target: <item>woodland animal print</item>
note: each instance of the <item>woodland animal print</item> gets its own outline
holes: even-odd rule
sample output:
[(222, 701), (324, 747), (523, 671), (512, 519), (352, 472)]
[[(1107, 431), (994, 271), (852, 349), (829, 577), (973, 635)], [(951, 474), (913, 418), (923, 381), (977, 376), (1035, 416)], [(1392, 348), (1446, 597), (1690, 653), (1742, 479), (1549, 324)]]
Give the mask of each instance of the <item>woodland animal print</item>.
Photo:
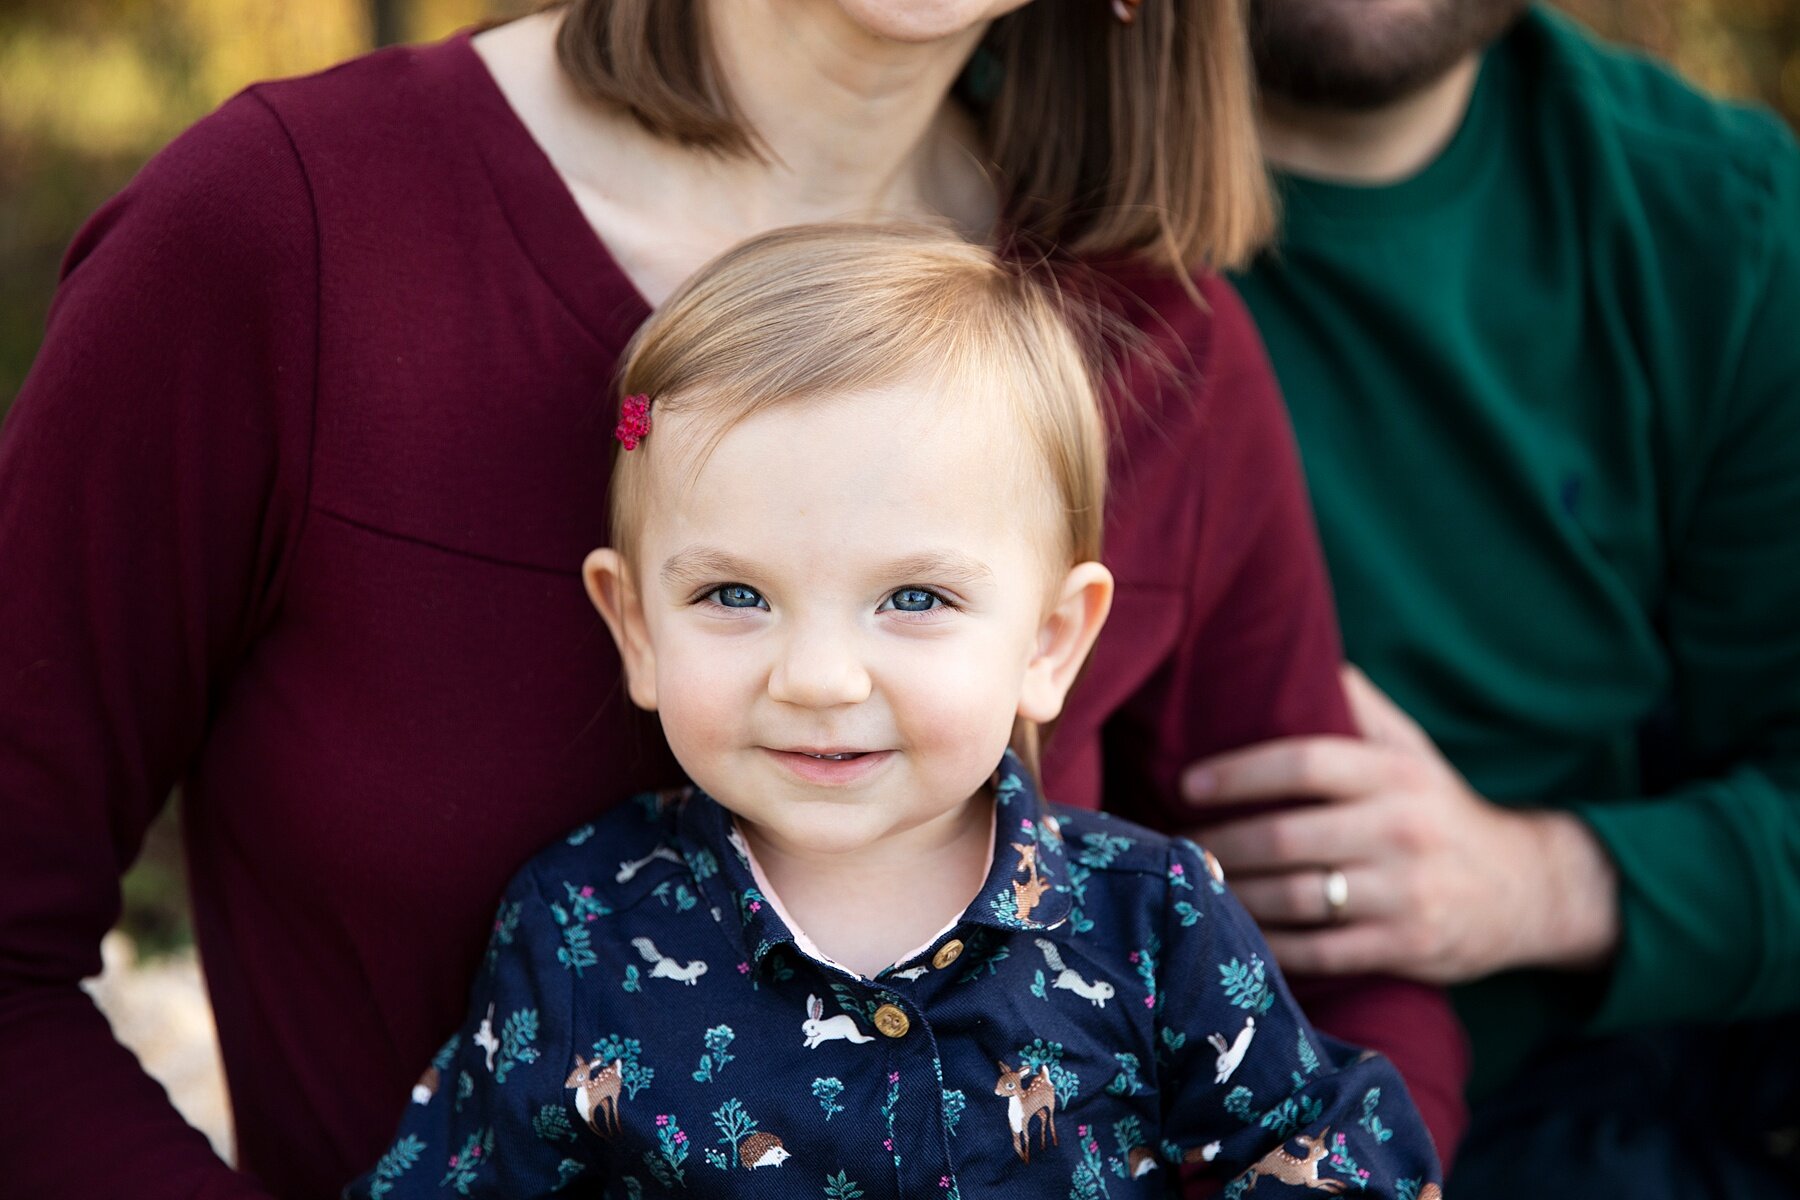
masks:
[(597, 1060), (590, 1062), (577, 1055), (574, 1067), (564, 1082), (564, 1088), (576, 1088), (574, 1103), (577, 1112), (594, 1132), (604, 1138), (619, 1131), (618, 1101), (622, 1087), (623, 1062), (617, 1059), (604, 1064)]
[(404, 1114), (396, 1142), (346, 1195), (352, 1200), (544, 1200), (556, 1195), (856, 1200), (1145, 1200), (1165, 1193), (1182, 1166), (1197, 1167), (1232, 1199), (1350, 1193), (1362, 1200), (1438, 1200), (1430, 1143), (1391, 1065), (1317, 1037), (1294, 1006), (1252, 921), (1210, 874), (1202, 849), (1101, 814), (1046, 809), (1027, 773), (1008, 757), (994, 789), (993, 854), (981, 889), (954, 923), (890, 968), (864, 978), (808, 955), (755, 872), (731, 814), (700, 792), (619, 808), (538, 855), (508, 887), (459, 1030), (393, 1099)]
[(1255, 1032), (1255, 1021), (1253, 1017), (1246, 1017), (1244, 1025), (1229, 1045), (1222, 1034), (1216, 1033), (1210, 1034), (1207, 1040), (1218, 1053), (1215, 1064), (1215, 1083), (1226, 1083), (1243, 1061)]
[(1107, 1000), (1113, 998), (1115, 990), (1111, 984), (1102, 980), (1090, 982), (1066, 966), (1055, 944), (1044, 938), (1038, 938), (1034, 940), (1043, 955), (1049, 968), (1055, 973), (1050, 984), (1052, 988), (1069, 990), (1087, 999), (1097, 1007), (1104, 1007)]
[(841, 1039), (854, 1043), (865, 1043), (875, 1040), (872, 1036), (861, 1033), (852, 1017), (843, 1013), (825, 1020), (823, 1002), (814, 994), (807, 997), (807, 1018), (802, 1022), (803, 1046), (807, 1049), (814, 1049), (828, 1041)]
[(1031, 1131), (1033, 1123), (1037, 1121), (1039, 1147), (1043, 1148), (1046, 1138), (1051, 1145), (1058, 1144), (1055, 1123), (1056, 1094), (1048, 1069), (1041, 1067), (1035, 1075), (1023, 1066), (1016, 1071), (1003, 1062), (997, 1062), (1000, 1071), (993, 1094), (1007, 1098), (1007, 1116), (1015, 1152), (1027, 1164), (1031, 1158)]
[(700, 976), (704, 975), (708, 968), (706, 962), (697, 960), (685, 964), (681, 964), (661, 954), (652, 940), (647, 937), (631, 938), (631, 944), (645, 961), (654, 965), (650, 975), (654, 978), (668, 978), (690, 986), (696, 984)]

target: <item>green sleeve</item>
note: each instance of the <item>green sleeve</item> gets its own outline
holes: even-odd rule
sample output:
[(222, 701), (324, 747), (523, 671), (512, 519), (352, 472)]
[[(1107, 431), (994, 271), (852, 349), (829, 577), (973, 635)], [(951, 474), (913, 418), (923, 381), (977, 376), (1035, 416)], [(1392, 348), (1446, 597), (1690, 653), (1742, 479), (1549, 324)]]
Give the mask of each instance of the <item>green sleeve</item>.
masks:
[(1597, 1032), (1656, 1022), (1737, 1019), (1800, 1007), (1800, 156), (1786, 130), (1780, 130), (1766, 160), (1767, 206), (1750, 271), (1756, 272), (1755, 303), (1744, 306), (1735, 360), (1719, 363), (1702, 445), (1692, 447), (1700, 470), (1688, 478), (1686, 496), (1670, 510), (1668, 590), (1664, 613), (1683, 756), (1711, 773), (1664, 795), (1576, 806), (1619, 867), (1622, 940), (1604, 997), (1592, 1019)]

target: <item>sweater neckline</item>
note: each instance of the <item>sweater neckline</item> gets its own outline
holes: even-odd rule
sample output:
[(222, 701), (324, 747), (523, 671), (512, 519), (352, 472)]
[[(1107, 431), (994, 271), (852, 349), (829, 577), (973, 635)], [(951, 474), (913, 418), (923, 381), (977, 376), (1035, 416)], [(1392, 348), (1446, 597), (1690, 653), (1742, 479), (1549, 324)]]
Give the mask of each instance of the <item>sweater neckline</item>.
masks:
[(506, 220), (536, 270), (569, 311), (600, 341), (619, 354), (653, 309), (582, 212), (568, 185), (512, 106), (472, 44), (473, 28), (460, 31), (442, 43), (451, 63), (456, 90), (468, 112), (470, 133)]
[(1452, 203), (1477, 186), (1500, 156), (1493, 151), (1501, 113), (1513, 84), (1510, 62), (1503, 49), (1509, 38), (1503, 38), (1483, 54), (1465, 114), (1454, 134), (1438, 155), (1413, 175), (1388, 184), (1361, 184), (1327, 180), (1280, 172), (1275, 175), (1284, 207), (1291, 219), (1284, 223), (1284, 240), (1299, 226), (1292, 218), (1331, 221), (1385, 221), (1400, 216), (1416, 216)]

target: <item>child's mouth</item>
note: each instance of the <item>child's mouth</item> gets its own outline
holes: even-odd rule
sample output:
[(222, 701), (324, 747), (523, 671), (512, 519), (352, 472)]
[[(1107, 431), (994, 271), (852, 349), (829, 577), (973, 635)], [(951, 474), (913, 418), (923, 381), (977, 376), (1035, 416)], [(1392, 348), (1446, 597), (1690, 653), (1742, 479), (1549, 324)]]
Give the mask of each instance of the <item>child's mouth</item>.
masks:
[(809, 782), (824, 784), (843, 784), (862, 778), (890, 756), (887, 750), (864, 751), (835, 749), (798, 748), (789, 750), (769, 748), (767, 752), (792, 773)]

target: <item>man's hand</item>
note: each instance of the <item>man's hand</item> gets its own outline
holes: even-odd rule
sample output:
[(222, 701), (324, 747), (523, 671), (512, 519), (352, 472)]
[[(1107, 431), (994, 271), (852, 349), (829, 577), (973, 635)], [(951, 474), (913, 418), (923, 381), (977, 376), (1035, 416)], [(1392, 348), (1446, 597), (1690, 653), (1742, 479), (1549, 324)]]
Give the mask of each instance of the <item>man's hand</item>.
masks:
[[(1390, 973), (1439, 984), (1462, 982), (1518, 965), (1595, 968), (1607, 961), (1618, 938), (1616, 872), (1586, 825), (1565, 812), (1509, 810), (1477, 796), (1416, 723), (1354, 667), (1344, 667), (1343, 685), (1364, 740), (1318, 737), (1280, 739), (1197, 762), (1184, 777), (1184, 789), (1206, 823), (1196, 834), (1224, 865), (1234, 891), (1260, 923), (1283, 969), (1296, 973)], [(1232, 808), (1242, 803), (1299, 798), (1324, 803), (1236, 817)], [(1334, 915), (1329, 899), (1332, 870), (1343, 872), (1342, 904)]]

